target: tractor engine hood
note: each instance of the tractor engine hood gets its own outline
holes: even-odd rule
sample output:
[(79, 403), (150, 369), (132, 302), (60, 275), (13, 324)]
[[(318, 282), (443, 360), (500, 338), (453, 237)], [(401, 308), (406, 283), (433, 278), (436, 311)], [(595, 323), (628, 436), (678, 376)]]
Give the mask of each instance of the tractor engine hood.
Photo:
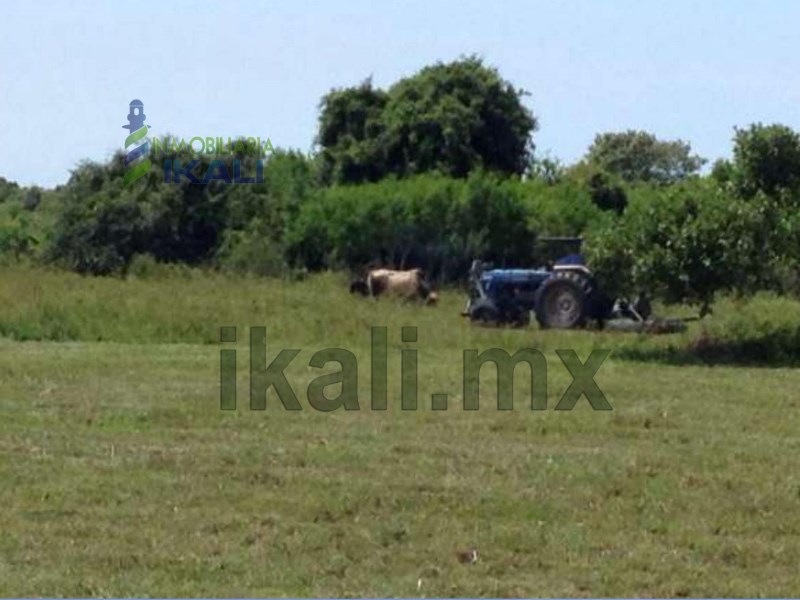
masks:
[(481, 277), (481, 281), (485, 286), (498, 285), (537, 285), (550, 277), (551, 273), (543, 269), (493, 269), (482, 273)]

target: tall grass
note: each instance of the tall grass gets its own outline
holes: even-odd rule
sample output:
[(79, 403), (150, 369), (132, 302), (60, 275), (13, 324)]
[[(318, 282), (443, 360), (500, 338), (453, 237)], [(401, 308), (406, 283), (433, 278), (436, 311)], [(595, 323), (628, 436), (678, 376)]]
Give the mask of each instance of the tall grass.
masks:
[[(800, 364), (800, 301), (763, 293), (749, 300), (722, 299), (715, 305), (713, 315), (694, 325), (684, 334), (660, 337), (606, 332), (545, 332), (532, 325), (526, 330), (488, 330), (470, 325), (460, 314), (465, 296), (459, 289), (444, 289), (439, 306), (429, 307), (387, 299), (376, 301), (350, 295), (345, 274), (328, 272), (310, 276), (302, 281), (236, 276), (185, 267), (156, 265), (140, 277), (118, 278), (86, 277), (66, 272), (21, 268), (0, 269), (0, 335), (16, 340), (91, 341), (210, 344), (219, 342), (219, 326), (237, 325), (241, 342), (249, 326), (267, 326), (269, 338), (289, 344), (359, 346), (368, 342), (371, 326), (417, 326), (429, 347), (447, 349), (457, 344), (466, 349), (492, 344), (510, 348), (534, 345), (542, 349), (571, 346), (583, 349), (613, 347), (616, 358), (684, 363), (728, 363), (789, 365)], [(686, 309), (678, 307), (659, 311), (685, 313)]]
[(761, 293), (750, 299), (723, 298), (716, 303), (713, 316), (705, 319), (688, 334), (661, 340), (649, 340), (645, 343), (631, 344), (619, 349), (616, 355), (620, 358), (666, 362), (674, 364), (731, 364), (773, 366), (800, 366), (800, 304), (797, 300), (768, 293)]

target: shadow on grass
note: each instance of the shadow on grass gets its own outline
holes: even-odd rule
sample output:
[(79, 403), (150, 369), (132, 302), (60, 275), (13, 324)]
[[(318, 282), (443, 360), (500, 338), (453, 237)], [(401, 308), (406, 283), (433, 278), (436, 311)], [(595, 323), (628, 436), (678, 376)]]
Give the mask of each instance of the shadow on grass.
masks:
[(620, 348), (614, 352), (615, 357), (623, 360), (660, 363), (679, 366), (738, 366), (772, 368), (789, 367), (800, 367), (800, 342), (796, 330), (786, 330), (743, 339), (727, 339), (704, 333), (682, 346), (629, 346)]

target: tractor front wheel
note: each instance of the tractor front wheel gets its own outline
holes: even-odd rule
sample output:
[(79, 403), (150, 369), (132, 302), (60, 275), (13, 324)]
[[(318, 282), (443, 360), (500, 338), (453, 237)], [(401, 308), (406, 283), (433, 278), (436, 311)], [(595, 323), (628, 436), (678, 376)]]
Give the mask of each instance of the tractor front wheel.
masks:
[(479, 324), (497, 326), (501, 320), (499, 312), (493, 302), (486, 299), (480, 299), (471, 304), (469, 311), (469, 316), (471, 321), (481, 323)]

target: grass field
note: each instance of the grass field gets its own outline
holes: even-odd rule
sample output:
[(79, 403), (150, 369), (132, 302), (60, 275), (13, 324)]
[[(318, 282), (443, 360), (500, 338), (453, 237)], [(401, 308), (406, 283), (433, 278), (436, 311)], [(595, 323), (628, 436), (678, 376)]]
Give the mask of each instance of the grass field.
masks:
[[(87, 279), (55, 272), (4, 269), (0, 281), (0, 596), (163, 596), (341, 595), (352, 596), (794, 596), (800, 589), (800, 394), (799, 369), (631, 360), (620, 357), (659, 357), (669, 345), (687, 346), (699, 331), (653, 339), (626, 334), (473, 328), (460, 317), (461, 295), (447, 291), (436, 309), (350, 297), (341, 277), (325, 274), (300, 282), (236, 279), (196, 272), (144, 280)], [(542, 349), (549, 362), (549, 408), (545, 413), (528, 410), (526, 377), (519, 377), (514, 411), (496, 411), (490, 373), (483, 379), (480, 411), (460, 411), (462, 349), (500, 347), (511, 351), (528, 346)], [(246, 327), (267, 326), (269, 361), (283, 347), (303, 350), (287, 372), (305, 410), (286, 413), (272, 397), (265, 412), (248, 411)], [(358, 356), (361, 411), (321, 413), (308, 408), (303, 389), (322, 371), (306, 366), (313, 352), (332, 345), (348, 348)], [(593, 347), (613, 350), (596, 379), (615, 410), (595, 413), (583, 398), (570, 413), (551, 410), (571, 379), (554, 352), (573, 347), (584, 360)], [(219, 411), (219, 326), (239, 327), (239, 411)], [(369, 346), (371, 325), (389, 327), (389, 411), (369, 411)], [(400, 327), (418, 326), (420, 411), (399, 411)], [(431, 392), (450, 392), (450, 410), (430, 411)], [(723, 302), (713, 320), (733, 319), (741, 307)], [(476, 548), (480, 556), (476, 564), (460, 564), (456, 552)]]

